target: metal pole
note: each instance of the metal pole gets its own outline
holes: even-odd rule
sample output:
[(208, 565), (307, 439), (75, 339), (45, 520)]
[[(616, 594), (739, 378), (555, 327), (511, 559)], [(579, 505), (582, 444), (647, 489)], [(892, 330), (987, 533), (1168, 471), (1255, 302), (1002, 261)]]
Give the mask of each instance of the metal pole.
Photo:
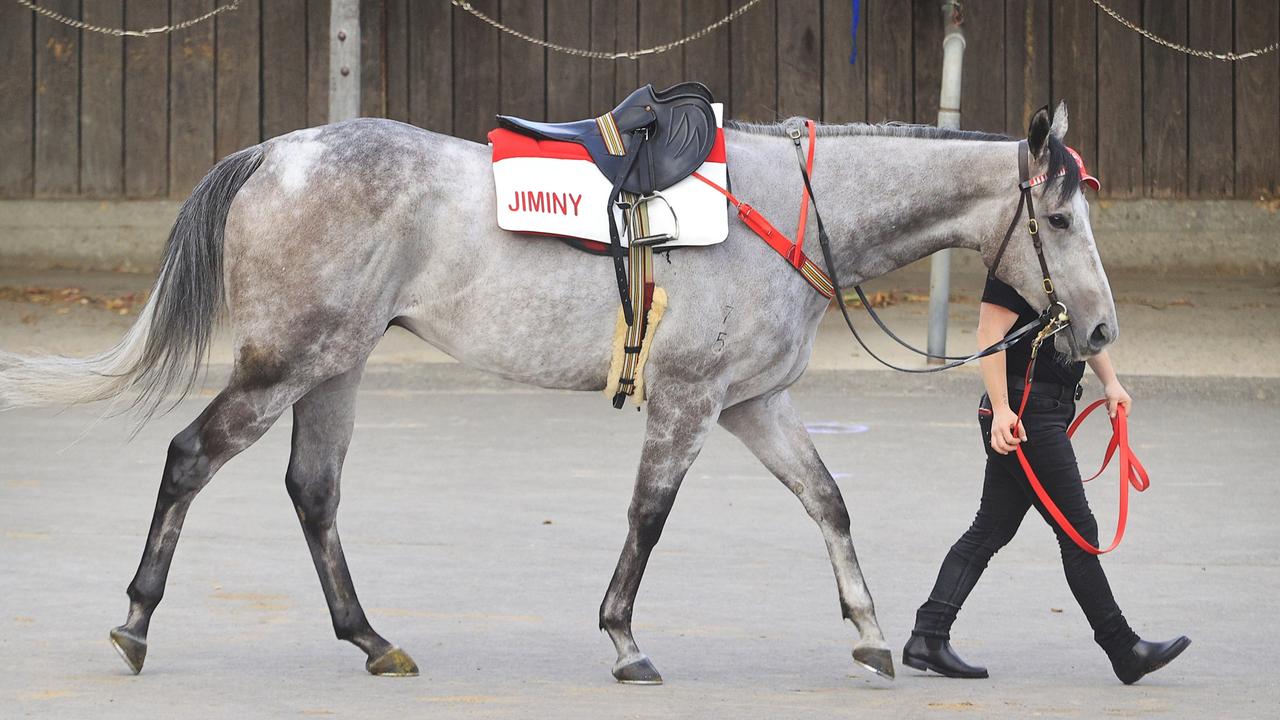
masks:
[[(963, 54), (966, 45), (962, 25), (961, 4), (955, 0), (946, 0), (942, 5), (944, 28), (942, 81), (937, 125), (941, 128), (959, 129), (961, 115), (960, 110)], [(943, 249), (932, 255), (930, 270), (929, 323), (927, 350), (932, 355), (938, 356), (945, 355), (948, 323), (948, 308), (950, 289), (950, 249)], [(941, 359), (930, 358), (929, 363), (942, 364)]]
[(360, 49), (359, 0), (331, 0), (329, 43), (329, 89), (328, 122), (333, 123), (358, 117), (360, 113)]

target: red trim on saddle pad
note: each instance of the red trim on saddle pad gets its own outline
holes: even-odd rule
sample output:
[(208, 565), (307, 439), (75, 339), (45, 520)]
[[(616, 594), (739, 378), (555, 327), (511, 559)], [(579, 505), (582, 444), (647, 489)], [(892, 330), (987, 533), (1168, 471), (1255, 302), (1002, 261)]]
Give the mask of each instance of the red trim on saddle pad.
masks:
[[(538, 139), (509, 130), (499, 128), (491, 131), (487, 137), (493, 148), (491, 163), (511, 158), (531, 157), (560, 159), (570, 159), (591, 161), (590, 155), (585, 147), (577, 143)], [(725, 163), (727, 158), (723, 130), (718, 128), (716, 141), (708, 158), (707, 162)]]

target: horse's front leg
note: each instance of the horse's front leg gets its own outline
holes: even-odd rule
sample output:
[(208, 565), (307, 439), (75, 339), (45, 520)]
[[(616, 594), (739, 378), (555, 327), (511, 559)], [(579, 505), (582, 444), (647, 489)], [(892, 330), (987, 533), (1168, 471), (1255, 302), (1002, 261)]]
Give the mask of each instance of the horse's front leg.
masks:
[(706, 436), (720, 410), (724, 390), (701, 386), (665, 385), (649, 398), (645, 441), (628, 514), (629, 531), (616, 568), (600, 610), (600, 628), (608, 634), (619, 654), (612, 673), (619, 682), (638, 684), (661, 684), (662, 678), (647, 656), (641, 653), (633, 637), (631, 626), (634, 603), (649, 556), (660, 536), (684, 476), (700, 451)]
[(850, 519), (839, 488), (821, 460), (793, 406), (788, 392), (784, 391), (773, 395), (754, 399), (726, 409), (720, 416), (720, 423), (743, 442), (764, 465), (798, 497), (809, 515), (818, 525), (825, 540), (836, 577), (844, 617), (852, 621), (859, 632), (860, 639), (853, 649), (853, 657), (856, 662), (884, 677), (894, 677), (892, 657), (876, 618), (873, 603), (860, 569), (850, 534)]

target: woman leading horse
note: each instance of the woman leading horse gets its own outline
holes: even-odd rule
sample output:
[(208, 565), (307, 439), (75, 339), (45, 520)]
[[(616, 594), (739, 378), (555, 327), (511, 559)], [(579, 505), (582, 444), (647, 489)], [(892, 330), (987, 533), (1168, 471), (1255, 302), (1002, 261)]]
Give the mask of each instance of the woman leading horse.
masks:
[[(1115, 600), (1097, 554), (1082, 549), (1054, 520), (1032, 488), (1014, 450), (1020, 447), (1052, 500), (1089, 544), (1098, 545), (1098, 526), (1088, 504), (1068, 432), (1074, 414), (1085, 364), (1049, 349), (1033, 359), (1032, 336), (1027, 336), (1007, 350), (980, 359), (985, 392), (979, 403), (978, 418), (987, 458), (979, 509), (970, 527), (948, 551), (928, 600), (918, 609), (915, 625), (901, 658), (906, 666), (959, 678), (987, 678), (988, 670), (964, 662), (950, 646), (950, 630), (962, 606), (995, 553), (1013, 539), (1027, 511), (1034, 507), (1056, 533), (1064, 570), (1070, 588), (1119, 679), (1129, 685), (1173, 660), (1191, 643), (1184, 635), (1164, 643), (1141, 640), (1129, 625)], [(1039, 315), (1015, 289), (994, 277), (989, 277), (982, 297), (977, 335), (979, 347), (990, 347), (1015, 328), (1034, 322)], [(1126, 413), (1133, 402), (1118, 379), (1107, 350), (1090, 356), (1087, 363), (1102, 383), (1110, 416), (1114, 419), (1122, 407)], [(1068, 229), (1073, 219), (1068, 212), (1048, 214), (1049, 232)], [(1065, 148), (1080, 171), (1081, 185), (1098, 189), (1098, 181), (1087, 173), (1077, 153)], [(1009, 400), (1028, 392), (1026, 377), (1031, 377), (1027, 403), (1020, 418)], [(1115, 338), (1115, 328), (1102, 327), (1100, 331)]]

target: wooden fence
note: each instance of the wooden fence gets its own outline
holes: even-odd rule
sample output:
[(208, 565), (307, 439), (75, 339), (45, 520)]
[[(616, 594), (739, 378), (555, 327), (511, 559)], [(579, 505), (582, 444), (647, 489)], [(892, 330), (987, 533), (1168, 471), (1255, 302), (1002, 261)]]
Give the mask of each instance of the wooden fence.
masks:
[[(362, 112), (481, 140), (498, 112), (560, 120), (595, 115), (638, 84), (703, 79), (726, 103), (729, 116), (757, 120), (807, 114), (831, 122), (901, 120), (931, 123), (936, 119), (941, 63), (941, 0), (863, 0), (857, 64), (849, 64), (850, 0), (767, 0), (721, 31), (676, 50), (634, 62), (589, 60), (549, 52), (498, 32), (442, 0), (367, 0), (362, 3)], [(328, 0), (243, 0), (240, 9), (171, 36), (123, 39), (73, 30), (0, 0), (0, 198), (182, 198), (217, 158), (265, 138), (326, 121)], [(1110, 197), (1270, 197), (1280, 193), (1280, 53), (1234, 64), (1194, 59), (1146, 42), (1098, 12), (1089, 0), (971, 0), (965, 3), (967, 44), (963, 93), (964, 127), (1021, 133), (1031, 110), (1054, 99), (1066, 99), (1072, 112), (1069, 140), (1089, 161)], [(561, 44), (609, 50), (658, 45), (708, 25), (745, 0), (472, 0), (477, 7), (516, 28)], [(1199, 47), (1241, 49), (1268, 44), (1280, 36), (1280, 3), (1275, 0), (1108, 0), (1117, 10), (1164, 36)], [(41, 4), (104, 26), (151, 27), (211, 10), (216, 0), (42, 0)]]

